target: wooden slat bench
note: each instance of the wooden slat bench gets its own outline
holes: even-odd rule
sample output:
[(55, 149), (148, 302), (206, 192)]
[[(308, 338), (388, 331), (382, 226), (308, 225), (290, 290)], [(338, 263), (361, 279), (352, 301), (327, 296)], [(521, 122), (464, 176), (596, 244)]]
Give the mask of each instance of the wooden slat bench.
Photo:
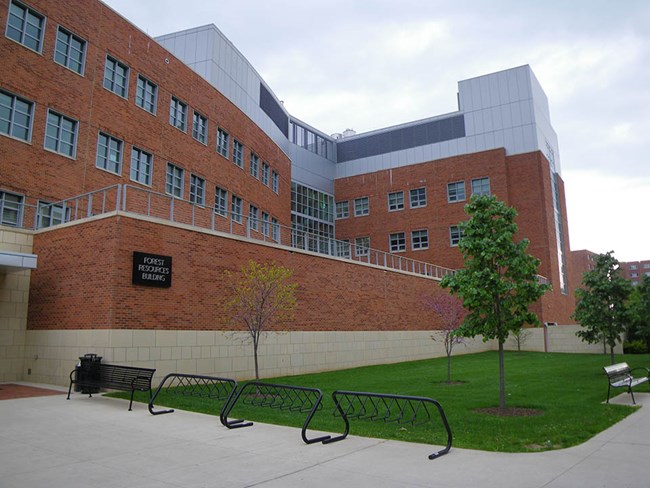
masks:
[[(632, 388), (638, 385), (649, 381), (650, 375), (650, 369), (644, 367), (630, 368), (627, 363), (620, 363), (609, 366), (605, 366), (604, 370), (608, 378), (608, 388), (607, 403), (609, 403), (611, 388), (627, 388), (628, 392), (631, 396), (634, 404), (636, 404), (633, 393)], [(636, 377), (632, 374), (636, 371), (645, 371), (645, 376)]]
[[(154, 369), (110, 364), (98, 364), (99, 373), (93, 379), (92, 375), (77, 375), (78, 369), (73, 370), (70, 374), (70, 385), (67, 399), (69, 400), (72, 387), (74, 383), (83, 389), (91, 390), (102, 388), (125, 391), (131, 391), (129, 411), (131, 411), (135, 391), (148, 391), (151, 399), (151, 384), (155, 369)], [(92, 396), (91, 392), (88, 396)]]

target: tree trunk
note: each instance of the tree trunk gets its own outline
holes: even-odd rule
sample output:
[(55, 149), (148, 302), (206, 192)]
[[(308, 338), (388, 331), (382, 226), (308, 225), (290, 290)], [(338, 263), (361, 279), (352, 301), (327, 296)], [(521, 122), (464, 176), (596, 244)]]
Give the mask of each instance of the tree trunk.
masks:
[(611, 363), (612, 365), (615, 364), (615, 357), (614, 350), (614, 346), (610, 346), (610, 351)]
[(504, 358), (504, 345), (502, 340), (499, 340), (499, 385), (500, 389), (499, 404), (499, 408), (506, 409), (505, 384)]
[(259, 376), (258, 355), (258, 341), (254, 339), (253, 343), (254, 351), (254, 355), (255, 375), (256, 381), (259, 381)]
[(451, 354), (450, 352), (447, 356), (447, 383), (451, 383)]

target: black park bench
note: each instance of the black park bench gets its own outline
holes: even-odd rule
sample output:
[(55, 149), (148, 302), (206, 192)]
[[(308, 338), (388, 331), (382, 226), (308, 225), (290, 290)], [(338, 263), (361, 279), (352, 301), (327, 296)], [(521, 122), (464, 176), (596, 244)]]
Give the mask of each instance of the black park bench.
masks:
[(101, 388), (131, 392), (130, 402), (128, 411), (131, 411), (135, 391), (148, 391), (151, 399), (151, 392), (152, 388), (151, 384), (155, 369), (101, 363), (97, 365), (97, 371), (93, 374), (78, 374), (80, 369), (76, 368), (70, 374), (70, 385), (67, 399), (69, 400), (72, 387), (73, 384), (77, 385), (83, 392), (87, 391), (90, 396)]
[[(638, 385), (649, 381), (650, 377), (650, 372), (649, 368), (641, 367), (630, 369), (627, 363), (619, 363), (609, 366), (605, 366), (604, 370), (608, 378), (609, 383), (608, 388), (607, 403), (609, 403), (611, 388), (627, 388), (628, 393), (631, 395), (633, 404), (636, 404), (633, 393), (632, 388)], [(645, 376), (640, 376), (634, 377), (633, 372), (642, 370), (645, 372)]]

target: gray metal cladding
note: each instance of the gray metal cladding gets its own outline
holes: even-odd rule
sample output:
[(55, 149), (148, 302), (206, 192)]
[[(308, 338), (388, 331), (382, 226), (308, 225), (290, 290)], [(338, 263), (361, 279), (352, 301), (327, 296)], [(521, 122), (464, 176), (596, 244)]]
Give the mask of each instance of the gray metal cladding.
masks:
[(275, 99), (268, 89), (264, 85), (260, 83), (260, 107), (288, 139), (288, 128), (289, 120), (284, 110), (281, 106)]

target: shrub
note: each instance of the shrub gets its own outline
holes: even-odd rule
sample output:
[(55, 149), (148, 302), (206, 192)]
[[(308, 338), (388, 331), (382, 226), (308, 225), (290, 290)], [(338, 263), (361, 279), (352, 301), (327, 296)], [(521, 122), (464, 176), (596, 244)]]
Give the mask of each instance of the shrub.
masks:
[(624, 342), (624, 354), (643, 354), (649, 351), (646, 342), (640, 339)]

